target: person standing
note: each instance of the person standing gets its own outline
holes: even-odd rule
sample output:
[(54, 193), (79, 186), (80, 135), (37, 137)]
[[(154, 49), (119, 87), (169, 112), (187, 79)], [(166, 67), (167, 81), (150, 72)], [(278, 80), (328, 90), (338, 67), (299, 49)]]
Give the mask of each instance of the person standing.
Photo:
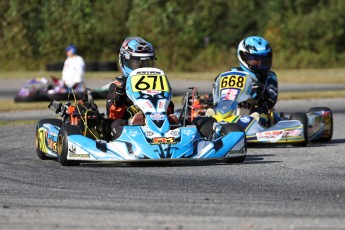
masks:
[(65, 50), (66, 51), (67, 59), (65, 60), (63, 69), (62, 74), (62, 80), (64, 84), (67, 88), (71, 89), (71, 88), (77, 91), (83, 91), (85, 87), (84, 88), (85, 74), (85, 63), (82, 57), (78, 55), (77, 56), (77, 51), (76, 47), (72, 44), (68, 45)]

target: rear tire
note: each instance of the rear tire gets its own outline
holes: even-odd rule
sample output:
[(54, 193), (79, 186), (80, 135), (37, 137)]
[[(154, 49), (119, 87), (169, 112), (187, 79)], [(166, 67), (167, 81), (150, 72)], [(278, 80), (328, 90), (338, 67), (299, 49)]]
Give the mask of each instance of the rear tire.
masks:
[(309, 109), (309, 110), (310, 113), (314, 112), (325, 111), (329, 111), (330, 113), (330, 135), (327, 137), (322, 137), (318, 139), (317, 139), (313, 141), (320, 142), (327, 142), (331, 141), (333, 134), (333, 113), (331, 109), (327, 107), (313, 107)]
[(213, 125), (216, 121), (217, 122), (215, 118), (211, 117), (198, 117), (193, 120), (193, 124), (194, 124), (201, 135), (203, 137), (204, 137), (208, 138), (213, 132)]
[(41, 159), (44, 160), (51, 159), (51, 158), (47, 156), (44, 152), (41, 151), (42, 147), (40, 146), (43, 144), (40, 139), (38, 133), (39, 128), (43, 126), (44, 124), (48, 123), (58, 127), (61, 127), (62, 125), (62, 121), (58, 119), (43, 119), (39, 121), (38, 122), (36, 126), (36, 138), (35, 143), (37, 156)]
[(304, 137), (305, 141), (296, 143), (291, 144), (294, 146), (302, 147), (306, 147), (308, 143), (308, 119), (306, 114), (304, 113), (292, 113), (291, 116), (291, 120), (297, 120), (301, 122), (303, 126)]
[[(244, 139), (245, 137), (244, 144), (245, 152), (247, 152), (247, 144), (245, 132), (244, 128), (240, 125), (236, 123), (231, 123), (223, 125), (220, 131), (220, 135), (223, 136), (224, 136), (231, 132), (243, 132), (244, 134)], [(226, 163), (243, 163), (245, 159), (246, 156), (237, 156), (239, 157), (230, 158), (225, 160)]]
[(58, 137), (57, 147), (58, 153), (58, 160), (62, 166), (78, 166), (80, 163), (80, 161), (72, 160), (68, 160), (67, 158), (69, 145), (68, 147), (68, 136), (73, 135), (81, 135), (81, 132), (79, 127), (77, 126), (66, 125), (62, 126), (59, 132)]

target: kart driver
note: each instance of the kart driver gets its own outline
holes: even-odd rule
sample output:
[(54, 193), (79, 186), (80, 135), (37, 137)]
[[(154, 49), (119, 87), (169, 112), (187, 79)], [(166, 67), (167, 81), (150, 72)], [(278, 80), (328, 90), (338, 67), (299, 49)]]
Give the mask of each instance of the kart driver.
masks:
[[(119, 58), (119, 65), (123, 76), (117, 77), (115, 81), (109, 86), (109, 90), (107, 96), (106, 107), (108, 119), (112, 120), (111, 125), (111, 132), (114, 139), (118, 138), (120, 136), (123, 126), (128, 125), (128, 119), (132, 116), (131, 112), (129, 108), (133, 105), (132, 101), (127, 97), (125, 87), (127, 78), (133, 70), (144, 67), (154, 67), (156, 58), (154, 48), (152, 44), (143, 39), (139, 37), (127, 37), (124, 41), (120, 49)], [(174, 105), (170, 102), (168, 110), (168, 114), (172, 114), (174, 109)]]
[(62, 74), (62, 80), (64, 84), (67, 88), (72, 88), (78, 91), (83, 91), (84, 87), (85, 64), (85, 63), (82, 57), (76, 54), (77, 48), (72, 44), (65, 49), (67, 57), (67, 59), (65, 60), (63, 69)]
[(259, 81), (253, 85), (252, 98), (256, 100), (256, 105), (249, 105), (245, 103), (241, 105), (249, 108), (252, 107), (250, 112), (252, 116), (256, 117), (263, 126), (270, 126), (269, 114), (269, 110), (273, 109), (277, 101), (278, 97), (278, 86), (277, 77), (275, 73), (270, 70), (272, 65), (272, 49), (268, 41), (261, 37), (256, 36), (252, 36), (244, 39), (239, 43), (238, 48), (237, 54), (240, 66), (240, 67), (230, 69), (235, 70), (244, 71), (251, 75), (255, 76)]

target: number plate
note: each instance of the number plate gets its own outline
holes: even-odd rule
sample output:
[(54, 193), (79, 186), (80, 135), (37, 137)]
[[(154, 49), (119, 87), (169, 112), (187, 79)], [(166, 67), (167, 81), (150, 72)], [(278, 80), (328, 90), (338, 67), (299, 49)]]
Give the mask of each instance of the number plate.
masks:
[(169, 145), (178, 143), (176, 142), (174, 137), (156, 137), (152, 139), (151, 145), (169, 144)]
[(170, 91), (167, 79), (165, 75), (135, 75), (131, 77), (131, 83), (132, 91), (135, 92), (145, 91), (149, 90), (160, 91), (164, 91), (168, 92)]
[(220, 80), (220, 87), (219, 89), (221, 90), (225, 88), (230, 88), (243, 89), (245, 85), (246, 81), (246, 78), (242, 76), (238, 75), (229, 75), (227, 76), (223, 76)]

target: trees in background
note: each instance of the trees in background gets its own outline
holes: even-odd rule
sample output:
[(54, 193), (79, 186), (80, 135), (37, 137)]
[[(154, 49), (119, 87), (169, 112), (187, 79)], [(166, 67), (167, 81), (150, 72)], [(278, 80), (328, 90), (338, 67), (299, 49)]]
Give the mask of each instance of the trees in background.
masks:
[(30, 0), (26, 1), (14, 0), (10, 1), (0, 0), (0, 70), (13, 69), (33, 69), (43, 68), (48, 63), (65, 60), (64, 48), (70, 43), (77, 45), (79, 52), (87, 61), (102, 60), (117, 60), (118, 49), (126, 36), (141, 36), (154, 44), (158, 59), (158, 67), (173, 70), (202, 71), (224, 68), (237, 65), (236, 49), (240, 40), (247, 36), (258, 35), (267, 38), (272, 44), (274, 51), (274, 67), (279, 68), (312, 68), (345, 67), (345, 1), (339, 0), (328, 1), (324, 0), (218, 0), (115, 0)]

